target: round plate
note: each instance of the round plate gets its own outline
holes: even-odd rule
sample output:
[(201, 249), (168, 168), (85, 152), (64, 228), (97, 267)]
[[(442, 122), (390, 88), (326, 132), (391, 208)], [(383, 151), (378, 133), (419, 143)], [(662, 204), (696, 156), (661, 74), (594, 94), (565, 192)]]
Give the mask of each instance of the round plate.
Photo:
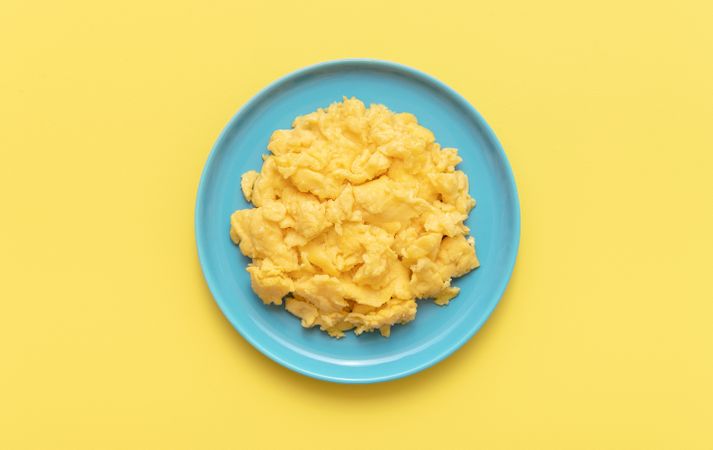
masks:
[[(204, 169), (198, 191), (195, 215), (195, 228), (199, 258), (209, 288), (225, 316), (243, 337), (269, 358), (299, 373), (324, 380), (347, 383), (372, 383), (399, 378), (422, 370), (445, 358), (465, 343), (482, 325), (494, 309), (505, 289), (515, 262), (519, 242), (520, 222), (518, 197), (510, 166), (497, 139), (484, 120), (464, 98), (442, 83), (423, 73), (395, 63), (371, 60), (339, 60), (320, 64), (297, 71), (273, 83), (248, 102), (229, 123), (216, 142)], [(230, 216), (235, 210), (251, 207), (241, 195), (240, 175), (251, 169), (259, 171), (269, 138), (275, 129), (288, 129), (296, 117), (341, 100), (352, 95), (368, 104), (381, 103), (396, 112), (411, 112), (421, 124), (434, 132), (437, 141), (444, 147), (456, 147), (464, 161), (459, 166), (469, 177), (471, 195), (478, 201), (467, 222), (475, 239), (481, 267), (454, 282), (462, 291), (448, 306), (439, 307), (429, 300), (419, 300), (417, 318), (406, 325), (393, 326), (390, 338), (383, 338), (378, 333), (366, 333), (358, 337), (351, 332), (338, 341), (317, 329), (303, 329), (299, 320), (280, 306), (265, 306), (251, 290), (249, 277), (245, 269), (249, 261), (229, 239)]]

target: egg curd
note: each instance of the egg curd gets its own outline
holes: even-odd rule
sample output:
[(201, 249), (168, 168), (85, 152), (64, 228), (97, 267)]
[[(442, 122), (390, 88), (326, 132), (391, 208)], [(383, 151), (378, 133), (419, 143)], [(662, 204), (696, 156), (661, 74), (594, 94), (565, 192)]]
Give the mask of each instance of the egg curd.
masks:
[(475, 202), (468, 192), (468, 177), (455, 167), (461, 160), (455, 148), (441, 148), (431, 131), (419, 125), (415, 116), (407, 113), (394, 113), (382, 105), (374, 104), (367, 108), (359, 99), (346, 99), (296, 119), (291, 130), (275, 130), (270, 140), (261, 171), (249, 171), (242, 176), (241, 185), (244, 197), (256, 207), (232, 213), (230, 235), (243, 254), (253, 260), (248, 266), (252, 288), (265, 304), (285, 305), (286, 309), (300, 319), (303, 327), (317, 327), (335, 337), (342, 337), (345, 331), (353, 329), (356, 334), (378, 330), (389, 337), (391, 325), (407, 323), (416, 317), (417, 299), (434, 299), (437, 304), (445, 305), (458, 294), (460, 289), (451, 285), (453, 278), (464, 275), (478, 266), (473, 239), (464, 223)]

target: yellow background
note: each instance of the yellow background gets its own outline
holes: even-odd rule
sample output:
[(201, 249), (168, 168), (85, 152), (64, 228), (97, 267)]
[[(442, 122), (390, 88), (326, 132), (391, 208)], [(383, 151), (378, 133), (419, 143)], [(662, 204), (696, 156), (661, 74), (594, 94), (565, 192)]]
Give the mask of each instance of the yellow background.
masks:
[[(191, 449), (372, 448), (437, 449), (713, 449), (713, 397), (713, 132), (713, 8), (709, 1), (568, 1), (292, 1), (280, 3), (253, 1), (2, 1), (0, 16), (0, 449)], [(223, 318), (203, 282), (194, 245), (193, 209), (200, 172), (215, 139), (234, 112), (269, 81), (305, 65), (341, 57), (370, 57), (397, 61), (430, 73), (456, 89), (477, 107), (500, 138), (515, 171), (522, 204), (522, 244), (512, 283), (494, 315), (472, 341), (445, 362), (407, 379), (379, 385), (341, 386), (305, 378), (274, 364), (247, 344)]]

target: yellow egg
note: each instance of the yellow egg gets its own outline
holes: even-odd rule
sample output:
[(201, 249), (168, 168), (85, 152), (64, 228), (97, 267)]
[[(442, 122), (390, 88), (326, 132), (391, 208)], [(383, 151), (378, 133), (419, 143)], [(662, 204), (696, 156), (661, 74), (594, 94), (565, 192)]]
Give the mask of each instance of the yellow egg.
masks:
[(408, 113), (395, 114), (382, 105), (366, 107), (359, 99), (345, 99), (341, 102), (297, 118), (291, 130), (277, 130), (272, 135), (261, 172), (249, 171), (242, 176), (241, 187), (245, 198), (256, 207), (237, 211), (231, 217), (231, 238), (252, 261), (247, 267), (253, 290), (264, 303), (281, 305), (285, 298), (285, 308), (300, 319), (303, 327), (318, 327), (336, 338), (352, 328), (356, 334), (378, 330), (388, 338), (392, 326), (415, 320), (418, 299), (430, 298), (440, 305), (446, 305), (460, 290), (451, 286), (452, 278), (461, 276), (479, 266), (473, 239), (463, 222), (476, 203), (468, 193), (468, 177), (455, 167), (461, 160), (456, 149), (439, 147), (431, 131), (419, 125), (415, 117)]

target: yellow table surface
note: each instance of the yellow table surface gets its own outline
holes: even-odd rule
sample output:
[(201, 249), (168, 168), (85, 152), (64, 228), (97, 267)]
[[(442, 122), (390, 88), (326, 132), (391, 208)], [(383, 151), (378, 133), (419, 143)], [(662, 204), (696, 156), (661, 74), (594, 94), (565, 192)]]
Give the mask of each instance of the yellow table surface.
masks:
[[(548, 449), (713, 449), (713, 395), (713, 5), (707, 1), (484, 1), (197, 1), (3, 1), (0, 11), (0, 446), (4, 449)], [(369, 57), (396, 61), (430, 73), (459, 91), (483, 114), (501, 140), (515, 172), (522, 205), (522, 243), (513, 279), (497, 310), (477, 336), (445, 362), (409, 378), (379, 385), (343, 386), (308, 379), (273, 363), (243, 340), (222, 316), (203, 281), (194, 244), (193, 211), (199, 176), (214, 140), (236, 110), (273, 79), (306, 65), (342, 57)]]

